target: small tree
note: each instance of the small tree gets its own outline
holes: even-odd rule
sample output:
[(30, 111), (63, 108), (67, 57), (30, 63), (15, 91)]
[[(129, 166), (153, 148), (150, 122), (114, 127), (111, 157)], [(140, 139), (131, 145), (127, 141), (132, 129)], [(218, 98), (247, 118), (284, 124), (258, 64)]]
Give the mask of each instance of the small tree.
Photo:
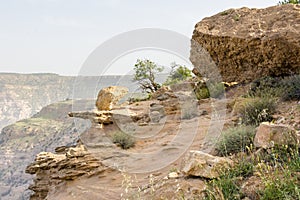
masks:
[(279, 5), (290, 4), (299, 4), (300, 2), (299, 0), (282, 0), (284, 1), (279, 1), (278, 5), (279, 3)]
[(170, 65), (172, 65), (171, 67), (172, 69), (168, 78), (165, 83), (167, 85), (169, 85), (177, 83), (182, 81), (187, 80), (187, 79), (192, 77), (192, 72), (185, 66), (184, 66), (177, 64), (175, 62)]
[(148, 93), (152, 93), (159, 89), (160, 88), (160, 84), (155, 81), (155, 79), (156, 75), (164, 70), (164, 68), (163, 66), (159, 66), (155, 63), (148, 59), (140, 60), (139, 58), (134, 66), (135, 75), (134, 73), (134, 76), (133, 81), (137, 81), (139, 84), (142, 90), (148, 92)]

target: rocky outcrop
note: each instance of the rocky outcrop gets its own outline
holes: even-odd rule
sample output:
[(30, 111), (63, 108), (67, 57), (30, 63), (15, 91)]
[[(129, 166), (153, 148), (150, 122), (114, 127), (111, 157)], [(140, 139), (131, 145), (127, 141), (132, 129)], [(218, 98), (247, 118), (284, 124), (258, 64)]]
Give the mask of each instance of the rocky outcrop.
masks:
[(113, 123), (112, 117), (113, 113), (110, 111), (84, 111), (80, 112), (69, 112), (68, 115), (70, 117), (74, 117), (78, 118), (87, 119), (94, 123), (105, 124), (109, 124)]
[(112, 110), (112, 107), (123, 97), (128, 93), (128, 88), (120, 86), (109, 86), (111, 87), (104, 88), (100, 90), (96, 103), (96, 108), (97, 106), (98, 110)]
[(264, 122), (262, 123), (261, 123), (257, 130), (254, 140), (254, 145), (255, 147), (270, 148), (276, 146), (274, 145), (278, 145), (280, 146), (285, 145), (296, 144), (297, 142), (297, 135), (295, 131), (290, 127), (286, 125), (281, 124), (273, 124), (268, 122)]
[(88, 120), (76, 119), (76, 125), (74, 119), (68, 117), (67, 113), (71, 111), (73, 103), (80, 106), (84, 109), (94, 108), (94, 101), (84, 100), (79, 100), (77, 101), (66, 101), (55, 103), (45, 107), (31, 118), (19, 121), (2, 129), (0, 136), (0, 141), (1, 145), (0, 150), (0, 190), (1, 200), (22, 199), (28, 199), (30, 194), (28, 187), (33, 178), (31, 175), (25, 173), (26, 166), (30, 164), (37, 153), (47, 151), (53, 151), (55, 147), (65, 145), (71, 145), (75, 143), (82, 132), (86, 130), (89, 126)]
[[(193, 72), (200, 76), (209, 76), (209, 78), (214, 78), (213, 74), (220, 73), (223, 81), (230, 82), (249, 82), (255, 79), (266, 76), (279, 76), (288, 75), (300, 72), (300, 5), (296, 5), (288, 4), (289, 5), (275, 6), (263, 9), (252, 9), (246, 8), (226, 10), (211, 17), (204, 18), (203, 20), (196, 24), (192, 39), (192, 46), (190, 58), (195, 67)], [(210, 56), (217, 67), (217, 72), (207, 65), (213, 65), (210, 61), (209, 56)], [(206, 53), (201, 50), (201, 46), (210, 54), (205, 56)]]
[(182, 171), (185, 175), (190, 176), (194, 176), (208, 178), (214, 178), (219, 177), (222, 172), (227, 169), (233, 166), (233, 161), (227, 158), (223, 157), (212, 156), (212, 155), (205, 153), (201, 151), (190, 151), (186, 156), (183, 165)]
[(122, 109), (108, 111), (104, 110), (98, 111), (100, 110), (85, 111), (73, 112), (69, 112), (68, 115), (69, 117), (73, 117), (77, 118), (86, 119), (90, 120), (93, 124), (94, 125), (100, 124), (101, 125), (106, 125), (114, 123), (114, 121), (118, 120), (123, 119), (124, 123), (126, 121), (130, 121), (134, 120), (137, 116), (137, 114), (131, 111), (126, 110)]
[(52, 186), (57, 186), (68, 182), (83, 176), (90, 176), (94, 174), (98, 174), (106, 169), (100, 162), (99, 159), (94, 158), (86, 149), (84, 145), (79, 142), (77, 146), (71, 147), (62, 147), (56, 148), (56, 153), (44, 152), (39, 153), (36, 157), (35, 161), (26, 168), (26, 173), (33, 174), (37, 174), (33, 184), (28, 188), (34, 192), (29, 199), (33, 200), (41, 200), (46, 198), (49, 192), (53, 189)]

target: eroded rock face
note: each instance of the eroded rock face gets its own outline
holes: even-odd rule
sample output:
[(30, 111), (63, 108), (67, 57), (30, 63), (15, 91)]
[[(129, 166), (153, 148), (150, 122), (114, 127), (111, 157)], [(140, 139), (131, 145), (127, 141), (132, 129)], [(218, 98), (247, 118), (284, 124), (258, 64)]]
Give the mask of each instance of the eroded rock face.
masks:
[(212, 156), (212, 155), (205, 153), (201, 151), (190, 151), (185, 158), (183, 165), (182, 171), (185, 175), (190, 176), (194, 176), (208, 178), (214, 178), (219, 177), (220, 173), (226, 169), (231, 168), (229, 167), (233, 166), (233, 161), (227, 158), (223, 157)]
[(274, 146), (275, 145), (283, 145), (296, 144), (297, 142), (297, 135), (295, 131), (290, 127), (286, 125), (274, 124), (268, 122), (265, 122), (261, 123), (257, 130), (254, 140), (254, 145), (255, 147), (270, 148)]
[(193, 71), (197, 76), (208, 76), (215, 79), (212, 70), (208, 65), (213, 65), (208, 58), (202, 55), (200, 46), (205, 49), (211, 57), (222, 77), (222, 80), (228, 82), (248, 82), (266, 76), (277, 76), (288, 75), (300, 72), (300, 5), (296, 5), (288, 4), (289, 5), (275, 6), (264, 9), (252, 9), (246, 8), (226, 10), (211, 17), (205, 18), (200, 22), (196, 24), (192, 39), (193, 39), (190, 59), (195, 67)]
[(109, 86), (111, 87), (104, 88), (100, 90), (96, 103), (96, 108), (97, 106), (98, 110), (112, 110), (113, 105), (114, 105), (123, 97), (128, 93), (128, 88), (120, 86)]
[(36, 177), (34, 181), (34, 184), (29, 187), (30, 190), (34, 191), (34, 194), (29, 198), (32, 200), (38, 200), (45, 199), (50, 191), (53, 187), (63, 183), (77, 179), (79, 177), (86, 175), (90, 175), (98, 173), (106, 169), (100, 162), (99, 160), (95, 158), (86, 150), (85, 146), (79, 143), (74, 147), (62, 147), (56, 148), (56, 153), (46, 152), (42, 152), (37, 155), (35, 161), (26, 168), (26, 173), (32, 174), (36, 174)]

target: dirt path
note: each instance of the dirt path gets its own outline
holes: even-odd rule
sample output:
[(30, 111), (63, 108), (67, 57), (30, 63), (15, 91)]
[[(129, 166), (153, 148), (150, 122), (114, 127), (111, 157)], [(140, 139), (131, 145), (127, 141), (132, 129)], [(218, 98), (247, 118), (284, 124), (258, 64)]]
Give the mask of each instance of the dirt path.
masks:
[[(88, 199), (112, 199), (121, 199), (121, 194), (125, 195), (130, 190), (135, 190), (134, 194), (139, 194), (138, 190), (144, 188), (145, 192), (149, 186), (160, 182), (172, 171), (178, 171), (185, 152), (190, 149), (196, 150), (200, 150), (207, 135), (209, 128), (211, 129), (212, 119), (213, 115), (211, 102), (208, 101), (200, 105), (197, 109), (205, 110), (207, 114), (195, 117), (191, 119), (182, 120), (179, 114), (172, 115), (168, 115), (163, 119), (164, 123), (152, 124), (138, 128), (135, 133), (137, 140), (135, 147), (128, 150), (123, 150), (111, 143), (108, 134), (119, 129), (114, 125), (110, 125), (102, 129), (93, 127), (86, 133), (81, 136), (89, 151), (104, 164), (110, 168), (114, 168), (119, 170), (109, 169), (99, 174), (80, 178), (56, 189), (54, 193), (48, 195), (48, 199)], [(155, 196), (160, 194), (151, 194)], [(174, 180), (171, 184), (175, 184)]]

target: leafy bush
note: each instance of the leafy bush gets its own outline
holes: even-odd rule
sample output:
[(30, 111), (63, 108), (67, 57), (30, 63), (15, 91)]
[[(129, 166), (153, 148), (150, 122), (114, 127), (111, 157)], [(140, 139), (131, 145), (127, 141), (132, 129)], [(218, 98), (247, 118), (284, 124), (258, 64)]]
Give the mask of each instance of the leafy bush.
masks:
[(122, 149), (128, 149), (134, 146), (135, 145), (135, 141), (133, 137), (132, 136), (121, 131), (114, 133), (112, 137), (112, 142), (119, 145)]
[(254, 100), (247, 103), (241, 108), (240, 113), (242, 121), (243, 124), (248, 125), (253, 125), (257, 126), (262, 122), (271, 121), (272, 119), (272, 114), (274, 114), (276, 107), (275, 100), (272, 98), (259, 98), (255, 99), (252, 99)]
[(219, 155), (225, 156), (227, 155), (245, 151), (245, 150), (247, 146), (249, 147), (253, 142), (253, 140), (255, 132), (255, 127), (251, 126), (241, 126), (237, 127), (234, 127), (227, 130), (223, 132), (220, 139), (219, 140), (216, 145), (216, 149)]
[(299, 4), (300, 2), (299, 0), (282, 0), (284, 1), (279, 1), (278, 5), (279, 3), (279, 5), (290, 4)]
[(174, 84), (179, 83), (192, 77), (192, 73), (190, 69), (189, 70), (186, 66), (182, 66), (175, 63), (173, 63), (172, 70), (165, 83), (163, 84), (166, 85), (170, 85)]

